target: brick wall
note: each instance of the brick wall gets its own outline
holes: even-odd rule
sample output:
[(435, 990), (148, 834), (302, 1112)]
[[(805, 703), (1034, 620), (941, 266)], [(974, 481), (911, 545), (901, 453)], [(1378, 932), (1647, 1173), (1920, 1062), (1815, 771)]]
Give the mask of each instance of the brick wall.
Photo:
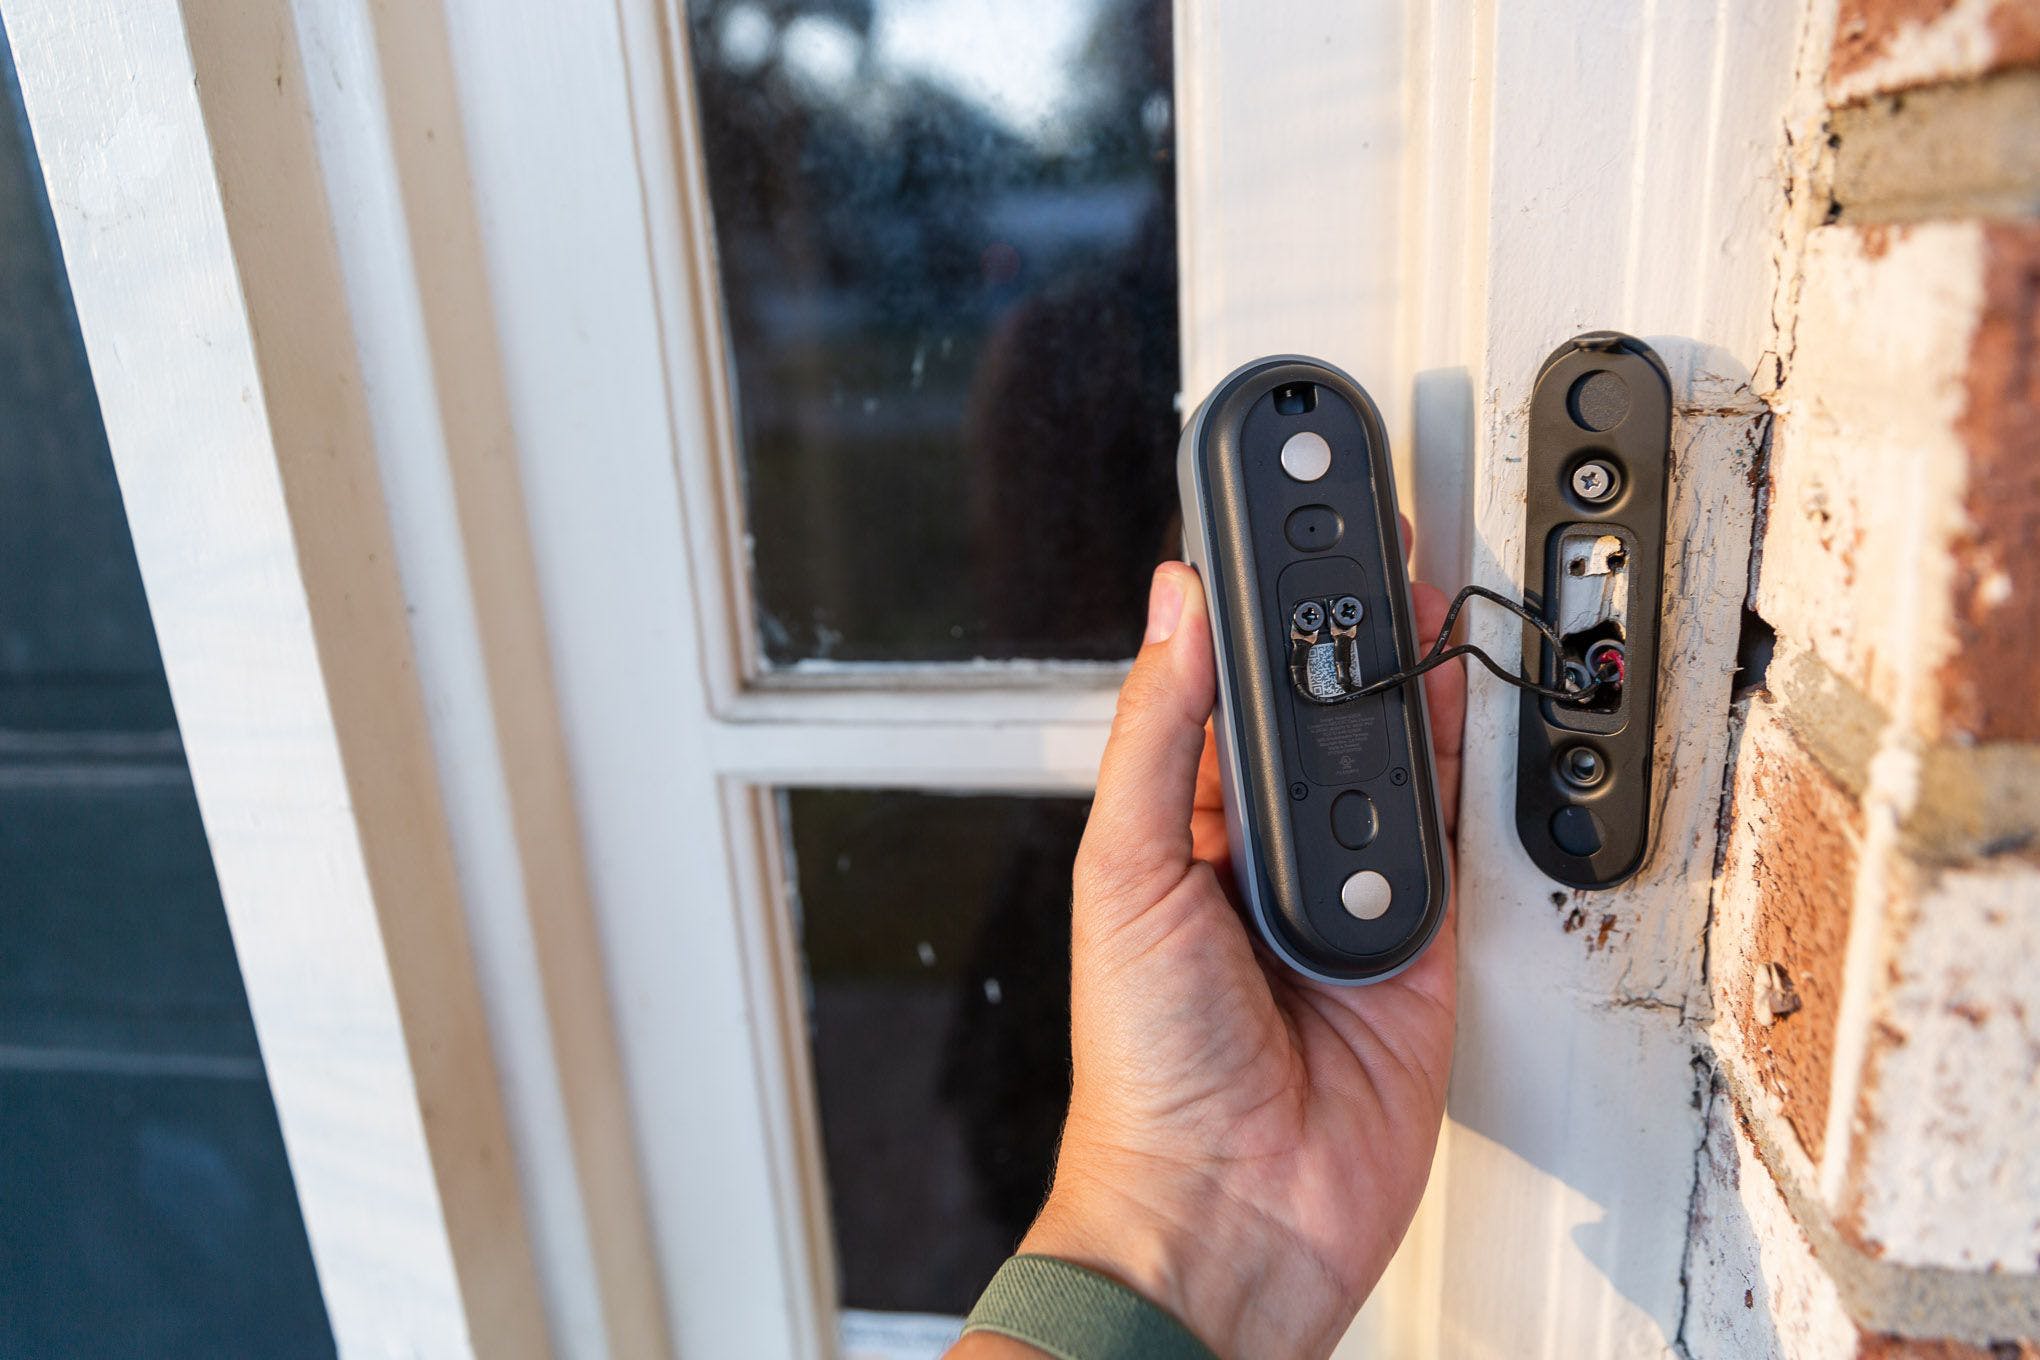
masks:
[(2040, 1357), (2040, 5), (2031, 0), (1827, 0), (1807, 28), (1780, 229), (1776, 361), (1763, 377), (1774, 412), (1749, 604), (1752, 669), (1737, 724), (1710, 938), (1712, 1084), (1695, 1196), (1682, 1343), (1693, 1358)]

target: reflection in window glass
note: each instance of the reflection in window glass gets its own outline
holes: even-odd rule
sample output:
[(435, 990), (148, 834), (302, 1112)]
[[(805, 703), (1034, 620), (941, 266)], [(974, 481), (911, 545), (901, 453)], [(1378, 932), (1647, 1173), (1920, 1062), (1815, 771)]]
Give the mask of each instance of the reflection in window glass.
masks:
[(1025, 1230), (1045, 1192), (1069, 1087), (1068, 992), (1070, 867), (1089, 805), (1074, 799), (804, 790), (784, 794), (795, 864), (800, 936), (807, 973), (811, 1043), (844, 1308), (962, 1315)]
[(1148, 570), (1174, 547), (1173, 456), (1178, 378), (1168, 0), (690, 0), (692, 50), (730, 343), (762, 652), (775, 666), (805, 660), (1117, 659), (1135, 650)]

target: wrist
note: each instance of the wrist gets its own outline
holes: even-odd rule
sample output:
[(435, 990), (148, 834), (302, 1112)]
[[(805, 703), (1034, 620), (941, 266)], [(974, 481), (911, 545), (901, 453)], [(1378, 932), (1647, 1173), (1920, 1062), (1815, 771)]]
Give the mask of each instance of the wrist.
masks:
[(1226, 1290), (1198, 1287), (1214, 1271), (1197, 1259), (1187, 1235), (1104, 1186), (1084, 1183), (1072, 1186), (1059, 1174), (1057, 1184), (1018, 1250), (1053, 1257), (1090, 1269), (1129, 1288), (1172, 1315), (1218, 1355), (1231, 1356), (1225, 1348), (1238, 1329), (1239, 1304)]
[(1156, 1175), (1154, 1168), (1117, 1166), (1071, 1156), (1067, 1146), (1048, 1200), (1019, 1249), (1068, 1261), (1120, 1282), (1167, 1311), (1222, 1358), (1265, 1360), (1327, 1353), (1359, 1303), (1337, 1286), (1317, 1259), (1290, 1239), (1275, 1240), (1265, 1222), (1229, 1203), (1214, 1185), (1176, 1171)]

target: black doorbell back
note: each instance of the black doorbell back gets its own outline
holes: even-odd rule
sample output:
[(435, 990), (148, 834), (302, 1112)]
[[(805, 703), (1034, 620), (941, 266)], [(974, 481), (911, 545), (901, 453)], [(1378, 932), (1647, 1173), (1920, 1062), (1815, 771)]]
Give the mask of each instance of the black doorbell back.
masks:
[(1378, 412), (1365, 392), (1344, 372), (1315, 360), (1287, 355), (1247, 364), (1225, 379), (1191, 417), (1180, 444), (1178, 470), (1187, 555), (1202, 577), (1212, 618), (1218, 666), (1217, 737), (1233, 859), (1244, 909), (1269, 949), (1296, 971), (1323, 981), (1352, 984), (1383, 980), (1407, 967), (1433, 938), (1444, 915), (1448, 894), (1446, 856), (1422, 685), (1380, 683), (1417, 663), (1415, 622), (1400, 542), (1390, 453)]

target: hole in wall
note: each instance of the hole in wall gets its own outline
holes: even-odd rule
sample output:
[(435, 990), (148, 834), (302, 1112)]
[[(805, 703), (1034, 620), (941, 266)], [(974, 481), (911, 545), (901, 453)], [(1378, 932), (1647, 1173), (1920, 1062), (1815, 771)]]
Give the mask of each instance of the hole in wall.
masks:
[(1776, 630), (1755, 611), (1745, 607), (1742, 613), (1737, 652), (1737, 673), (1732, 692), (1732, 701), (1740, 701), (1755, 693), (1767, 691), (1767, 673), (1775, 648)]

